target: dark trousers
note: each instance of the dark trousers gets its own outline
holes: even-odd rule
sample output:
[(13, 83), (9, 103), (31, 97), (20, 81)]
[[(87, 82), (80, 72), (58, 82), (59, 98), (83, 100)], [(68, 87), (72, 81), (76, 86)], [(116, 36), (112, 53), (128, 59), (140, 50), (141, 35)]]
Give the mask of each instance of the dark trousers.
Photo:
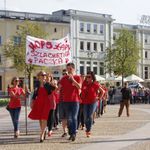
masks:
[(90, 132), (92, 127), (93, 121), (93, 115), (96, 110), (97, 104), (97, 102), (96, 102), (92, 104), (84, 104), (83, 110), (84, 116), (84, 120), (86, 128), (86, 132)]
[(80, 104), (78, 116), (78, 120), (77, 129), (78, 129), (80, 125), (80, 123), (83, 128), (84, 126), (84, 121), (83, 108), (83, 104)]
[(120, 107), (118, 115), (120, 117), (122, 114), (124, 107), (125, 105), (126, 107), (126, 113), (128, 117), (130, 115), (129, 112), (130, 100), (128, 99), (126, 99), (120, 102)]
[(19, 119), (21, 108), (22, 107), (18, 107), (18, 108), (11, 109), (10, 107), (10, 110), (9, 110), (12, 121), (14, 128), (14, 132), (18, 131), (19, 125)]
[(57, 104), (56, 107), (54, 115), (54, 127), (58, 127), (57, 126), (59, 123), (59, 104)]
[(48, 131), (51, 131), (53, 127), (54, 123), (54, 118), (55, 110), (53, 110), (51, 109), (49, 113), (49, 114), (47, 122)]
[(67, 121), (68, 125), (69, 133), (70, 136), (75, 135), (76, 135), (77, 124), (77, 120), (79, 109), (79, 102), (64, 102), (64, 105), (67, 111)]

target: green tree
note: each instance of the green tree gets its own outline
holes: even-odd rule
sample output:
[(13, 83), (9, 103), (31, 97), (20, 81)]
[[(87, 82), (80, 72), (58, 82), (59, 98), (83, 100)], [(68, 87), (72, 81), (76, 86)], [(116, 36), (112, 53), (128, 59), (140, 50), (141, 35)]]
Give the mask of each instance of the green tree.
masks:
[(106, 54), (106, 67), (108, 72), (111, 73), (113, 72), (116, 75), (121, 75), (122, 77), (122, 84), (123, 82), (123, 78), (128, 75), (132, 74), (136, 74), (137, 65), (140, 57), (139, 55), (140, 45), (138, 41), (136, 39), (133, 33), (127, 30), (121, 30), (119, 36), (115, 41), (113, 45), (113, 46), (108, 48)]
[(42, 26), (36, 23), (31, 22), (27, 21), (26, 21), (21, 25), (19, 25), (19, 29), (17, 30), (16, 34), (11, 37), (9, 41), (4, 44), (3, 48), (3, 52), (6, 57), (11, 59), (13, 62), (13, 66), (11, 66), (17, 69), (17, 71), (18, 71), (26, 73), (27, 77), (28, 75), (29, 83), (29, 89), (30, 87), (30, 83), (31, 75), (34, 70), (38, 68), (38, 66), (29, 64), (26, 64), (25, 60), (26, 56), (26, 36), (28, 35), (33, 36), (39, 38), (45, 38), (47, 35)]

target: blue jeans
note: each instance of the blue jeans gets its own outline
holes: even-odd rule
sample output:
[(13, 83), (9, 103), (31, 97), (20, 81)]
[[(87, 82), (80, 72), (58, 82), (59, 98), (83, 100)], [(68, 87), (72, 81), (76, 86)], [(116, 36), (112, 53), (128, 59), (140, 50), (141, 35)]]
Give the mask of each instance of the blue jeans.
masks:
[(67, 113), (67, 118), (69, 133), (69, 135), (76, 135), (77, 125), (77, 118), (79, 110), (79, 102), (64, 102), (64, 105), (66, 109)]
[(86, 128), (86, 132), (90, 132), (91, 130), (91, 129), (93, 122), (93, 114), (96, 110), (97, 104), (97, 102), (95, 102), (91, 104), (84, 104), (83, 108), (84, 120)]
[(10, 107), (10, 110), (9, 110), (12, 121), (14, 128), (14, 132), (18, 131), (19, 123), (19, 119), (21, 108), (22, 107), (17, 107), (19, 108), (15, 108), (11, 109)]

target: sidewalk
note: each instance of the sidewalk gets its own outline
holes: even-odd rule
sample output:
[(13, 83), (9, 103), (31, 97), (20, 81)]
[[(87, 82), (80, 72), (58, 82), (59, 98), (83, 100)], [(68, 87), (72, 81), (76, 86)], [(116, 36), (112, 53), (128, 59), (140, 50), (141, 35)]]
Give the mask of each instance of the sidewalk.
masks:
[(134, 147), (138, 144), (140, 148), (139, 150), (146, 150), (141, 148), (141, 143), (146, 142), (146, 146), (147, 145), (150, 135), (150, 105), (132, 105), (131, 108), (132, 108), (131, 113), (131, 117), (126, 117), (125, 110), (121, 118), (117, 117), (117, 113), (120, 105), (114, 105), (108, 106), (107, 113), (100, 118), (96, 119), (96, 123), (93, 127), (92, 132), (92, 138), (86, 138), (84, 130), (79, 130), (77, 136), (77, 140), (74, 142), (69, 142), (66, 137), (65, 139), (61, 138), (62, 131), (61, 126), (59, 130), (55, 131), (52, 137), (48, 139), (43, 143), (39, 143), (39, 127), (38, 122), (28, 120), (28, 131), (29, 129), (28, 135), (25, 135), (25, 128), (24, 109), (22, 109), (21, 120), (21, 130), (22, 134), (18, 140), (13, 139), (13, 134), (11, 121), (7, 111), (6, 112), (4, 108), (0, 108), (0, 123), (1, 121), (0, 128), (0, 150), (34, 150), (32, 149), (41, 150), (41, 149), (48, 150), (92, 150), (121, 150), (134, 150)]

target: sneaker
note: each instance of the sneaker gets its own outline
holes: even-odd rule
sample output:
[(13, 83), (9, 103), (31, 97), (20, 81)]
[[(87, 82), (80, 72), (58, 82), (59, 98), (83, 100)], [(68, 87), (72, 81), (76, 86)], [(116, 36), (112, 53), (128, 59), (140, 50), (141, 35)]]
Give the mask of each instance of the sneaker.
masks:
[(49, 131), (48, 133), (48, 137), (50, 137), (52, 135), (52, 131)]
[(65, 133), (63, 133), (61, 137), (66, 137), (67, 135), (66, 131)]
[(90, 132), (86, 132), (86, 136), (89, 137), (91, 136), (91, 133)]
[(76, 135), (72, 135), (72, 139), (70, 140), (75, 141), (76, 137)]

